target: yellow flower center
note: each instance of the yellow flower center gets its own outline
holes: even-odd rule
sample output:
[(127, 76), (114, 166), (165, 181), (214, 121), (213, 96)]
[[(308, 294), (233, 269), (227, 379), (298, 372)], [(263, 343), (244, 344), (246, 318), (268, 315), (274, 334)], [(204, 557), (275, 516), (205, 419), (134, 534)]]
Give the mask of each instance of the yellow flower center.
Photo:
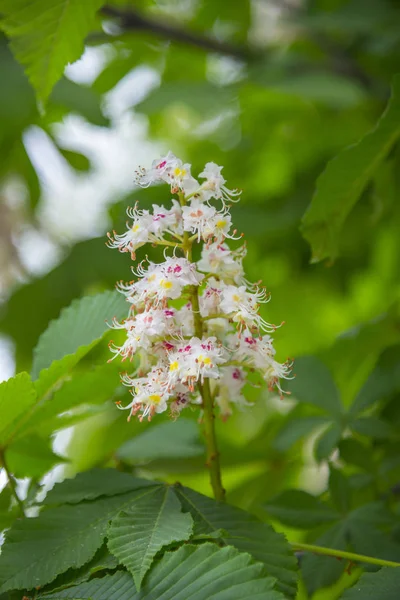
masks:
[(226, 223), (226, 220), (220, 220), (216, 223), (216, 227), (221, 228), (221, 229), (225, 227)]
[(155, 404), (158, 404), (161, 400), (161, 396), (157, 394), (153, 394), (149, 396), (149, 401)]
[(211, 359), (208, 357), (204, 357), (203, 355), (199, 355), (198, 359), (200, 363), (201, 363), (208, 366), (212, 364)]
[(177, 177), (184, 177), (186, 174), (187, 173), (185, 169), (181, 169), (178, 167), (177, 166), (174, 170), (174, 176)]
[(132, 232), (136, 233), (140, 228), (139, 224), (137, 224), (132, 227)]
[(175, 361), (170, 364), (170, 369), (168, 370), (173, 371), (174, 371), (178, 369), (179, 367), (179, 363), (176, 361)]
[(167, 280), (162, 279), (160, 282), (160, 287), (167, 290), (172, 288), (173, 283)]

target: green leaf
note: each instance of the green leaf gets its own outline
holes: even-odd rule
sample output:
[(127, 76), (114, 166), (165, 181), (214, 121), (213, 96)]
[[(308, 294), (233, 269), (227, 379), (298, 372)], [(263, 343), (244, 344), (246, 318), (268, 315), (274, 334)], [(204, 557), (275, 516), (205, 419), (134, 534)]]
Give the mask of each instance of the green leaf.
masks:
[(121, 572), (102, 578), (98, 578), (86, 583), (57, 593), (38, 597), (43, 599), (54, 600), (65, 598), (80, 600), (189, 600), (211, 599), (216, 600), (284, 600), (284, 596), (273, 588), (275, 580), (266, 576), (263, 565), (252, 560), (250, 554), (240, 553), (233, 547), (220, 548), (214, 544), (207, 543), (200, 546), (186, 545), (173, 552), (167, 552), (149, 573), (140, 592), (134, 592), (132, 578), (127, 572)]
[(342, 513), (346, 513), (349, 511), (351, 503), (351, 489), (348, 480), (342, 472), (330, 465), (329, 484), (329, 489), (332, 500), (338, 510)]
[(91, 163), (89, 158), (85, 155), (79, 152), (66, 149), (59, 147), (59, 151), (69, 164), (73, 168), (78, 171), (85, 172), (89, 171), (91, 167)]
[(295, 597), (297, 586), (297, 562), (289, 545), (283, 535), (274, 531), (270, 525), (263, 523), (249, 513), (234, 507), (217, 503), (213, 500), (184, 487), (177, 486), (176, 490), (185, 510), (190, 512), (194, 520), (194, 535), (211, 532), (220, 529), (226, 530), (230, 536), (225, 542), (235, 547), (242, 552), (249, 552), (255, 559), (264, 563), (268, 573), (277, 579), (277, 587), (290, 597)]
[(16, 440), (12, 442), (6, 452), (6, 458), (9, 469), (15, 476), (20, 478), (31, 477), (35, 479), (39, 479), (55, 465), (65, 462), (66, 459), (54, 453), (51, 449), (51, 443), (36, 435), (29, 435)]
[(334, 422), (322, 435), (318, 440), (315, 447), (315, 455), (317, 460), (320, 461), (327, 459), (333, 451), (337, 446), (342, 434), (342, 427)]
[(336, 511), (320, 501), (314, 496), (304, 491), (293, 489), (291, 490), (286, 490), (277, 496), (271, 499), (265, 506), (266, 510), (272, 517), (277, 519), (288, 526), (303, 529), (307, 529), (336, 521), (340, 516)]
[(13, 495), (9, 486), (2, 489), (0, 493), (0, 532), (6, 528), (10, 526), (20, 513), (19, 507), (13, 504)]
[(78, 406), (87, 404), (92, 405), (102, 404), (112, 398), (120, 383), (117, 373), (118, 365), (114, 362), (110, 364), (105, 363), (90, 371), (79, 371), (49, 398), (52, 388), (57, 386), (65, 377), (69, 367), (75, 362), (76, 355), (69, 355), (59, 361), (55, 361), (50, 369), (43, 370), (35, 384), (39, 396), (46, 395), (43, 401), (36, 406), (30, 417), (27, 427), (31, 430), (39, 430), (42, 434), (46, 432), (51, 433), (58, 430), (63, 424), (59, 417), (60, 414)]
[(338, 417), (342, 412), (342, 407), (340, 402), (338, 390), (328, 369), (320, 360), (312, 356), (306, 356), (296, 359), (294, 368), (295, 378), (288, 383), (287, 388), (297, 401), (316, 406), (333, 415)]
[[(105, 544), (96, 552), (94, 557), (88, 562), (78, 569), (70, 569), (59, 576), (41, 590), (43, 594), (67, 588), (74, 585), (87, 581), (93, 574), (99, 575), (101, 571), (115, 570), (118, 566), (118, 562), (116, 558), (110, 554)], [(106, 573), (102, 573), (104, 576)]]
[(23, 372), (0, 384), (0, 412), (1, 416), (0, 423), (0, 447), (4, 447), (7, 445), (9, 438), (13, 436), (16, 430), (20, 428), (23, 417), (31, 408), (35, 404), (36, 398), (36, 393), (30, 377), (28, 373)]
[(388, 438), (390, 436), (392, 429), (389, 424), (382, 420), (377, 417), (370, 416), (368, 417), (362, 417), (355, 420), (349, 423), (350, 428), (355, 432), (359, 434), (373, 438), (382, 439)]
[(108, 548), (133, 575), (137, 589), (140, 590), (141, 584), (146, 573), (150, 568), (155, 555), (164, 547), (172, 543), (189, 539), (193, 528), (193, 521), (190, 514), (183, 514), (180, 503), (173, 490), (168, 487), (155, 489), (153, 494), (137, 501), (132, 503), (129, 513), (123, 511), (112, 521), (108, 531)]
[(76, 504), (86, 500), (93, 500), (102, 496), (113, 496), (146, 487), (159, 485), (155, 483), (144, 479), (136, 478), (129, 474), (118, 471), (114, 469), (106, 469), (96, 468), (89, 471), (77, 474), (73, 479), (67, 479), (55, 485), (47, 494), (43, 504), (51, 505), (68, 503), (69, 504)]
[(279, 432), (273, 443), (273, 447), (280, 452), (284, 452), (290, 448), (294, 444), (302, 438), (309, 434), (320, 425), (326, 424), (330, 420), (329, 417), (319, 416), (314, 417), (298, 418), (289, 419)]
[(118, 511), (128, 507), (136, 496), (149, 494), (150, 489), (146, 488), (135, 492), (72, 506), (62, 506), (44, 511), (36, 518), (30, 518), (17, 521), (7, 533), (0, 560), (0, 592), (15, 589), (29, 589), (47, 584), (60, 574), (71, 568), (79, 568), (91, 559), (104, 540), (109, 522)]
[[(307, 553), (303, 558), (301, 562), (301, 567), (305, 583), (310, 597), (315, 591), (333, 584), (340, 577), (346, 566), (346, 561), (335, 559), (337, 558)], [(320, 546), (340, 550), (347, 550), (346, 533), (343, 523), (338, 523), (334, 525), (313, 543)]]
[(341, 600), (398, 600), (400, 587), (400, 568), (386, 567), (380, 570), (376, 573), (364, 573), (355, 585), (351, 588), (345, 591)]
[(24, 67), (29, 79), (36, 91), (38, 97), (42, 102), (46, 101), (54, 85), (61, 77), (67, 64), (73, 62), (79, 58), (83, 52), (85, 38), (95, 25), (97, 11), (103, 4), (102, 0), (51, 0), (0, 0), (0, 12), (3, 16), (0, 26), (11, 40), (11, 48), (16, 58)]
[(374, 463), (371, 448), (358, 440), (350, 438), (345, 438), (340, 441), (339, 446), (340, 459), (352, 465), (354, 465), (366, 471), (374, 471)]
[(312, 261), (317, 262), (325, 258), (335, 259), (338, 254), (338, 242), (343, 225), (348, 215), (377, 169), (400, 135), (400, 75), (393, 78), (392, 96), (385, 111), (374, 129), (363, 137), (358, 143), (345, 149), (329, 163), (317, 182), (317, 189), (311, 203), (302, 221), (302, 233), (312, 247)]
[(62, 359), (66, 355), (74, 354), (78, 356), (76, 362), (90, 350), (102, 337), (108, 329), (106, 321), (110, 322), (115, 315), (117, 319), (126, 317), (127, 311), (125, 300), (120, 293), (108, 291), (94, 296), (87, 296), (72, 302), (70, 306), (62, 310), (58, 319), (51, 322), (48, 328), (41, 336), (35, 349), (32, 370), (32, 376), (35, 380), (43, 368), (48, 368), (53, 361)]
[(205, 451), (203, 444), (199, 441), (199, 429), (195, 422), (183, 417), (176, 421), (156, 424), (144, 432), (129, 440), (118, 449), (117, 453), (117, 457), (125, 461), (129, 461), (136, 462), (167, 458), (171, 459), (188, 458), (202, 455)]

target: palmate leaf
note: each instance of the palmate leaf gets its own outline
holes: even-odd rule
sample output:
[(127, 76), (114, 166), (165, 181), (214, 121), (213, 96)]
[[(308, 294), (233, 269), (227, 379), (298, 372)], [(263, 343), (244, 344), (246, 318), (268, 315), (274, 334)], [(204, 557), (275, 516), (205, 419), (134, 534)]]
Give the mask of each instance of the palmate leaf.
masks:
[(36, 91), (38, 97), (42, 102), (46, 101), (55, 83), (60, 79), (67, 64), (76, 61), (84, 51), (84, 40), (88, 33), (93, 29), (97, 10), (105, 3), (101, 0), (28, 0), (0, 0), (0, 12), (3, 16), (0, 26), (11, 40), (11, 48), (16, 58), (24, 67), (30, 81)]
[(66, 479), (60, 483), (56, 484), (48, 493), (43, 503), (48, 505), (65, 504), (76, 504), (85, 500), (93, 500), (102, 496), (112, 496), (151, 486), (159, 486), (159, 484), (143, 479), (136, 478), (129, 474), (118, 471), (115, 469), (106, 469), (96, 468), (89, 471), (77, 474), (73, 479)]
[(190, 537), (193, 527), (192, 517), (187, 513), (182, 513), (181, 505), (173, 490), (167, 486), (163, 488), (155, 488), (152, 494), (138, 499), (132, 503), (129, 512), (122, 512), (112, 521), (108, 531), (108, 548), (132, 574), (137, 588), (139, 591), (144, 576), (150, 567), (154, 557), (161, 548), (174, 542), (186, 540)]
[(338, 244), (340, 233), (346, 218), (382, 161), (400, 136), (400, 76), (396, 76), (393, 81), (392, 96), (389, 104), (374, 130), (368, 133), (356, 144), (345, 149), (329, 163), (317, 182), (317, 190), (307, 211), (303, 218), (302, 225), (302, 233), (312, 247), (312, 261), (316, 262), (326, 258), (334, 259), (338, 253)]
[(141, 591), (135, 592), (133, 579), (127, 572), (118, 572), (113, 575), (97, 579), (53, 594), (43, 595), (38, 597), (49, 600), (59, 600), (63, 598), (78, 600), (186, 600), (204, 600), (209, 597), (215, 600), (284, 600), (284, 596), (273, 588), (276, 580), (266, 575), (264, 565), (254, 562), (249, 554), (239, 552), (233, 547), (220, 548), (214, 544), (207, 543), (200, 546), (186, 545), (173, 552), (167, 552), (147, 575)]
[[(57, 361), (68, 355), (74, 355), (74, 363), (78, 362), (102, 337), (108, 329), (106, 321), (110, 322), (114, 316), (118, 319), (125, 317), (127, 313), (126, 302), (122, 295), (116, 292), (107, 291), (94, 296), (89, 296), (73, 301), (70, 306), (62, 311), (58, 319), (51, 322), (47, 330), (42, 334), (34, 351), (32, 371), (32, 376), (35, 380), (41, 371), (49, 367), (53, 361)], [(47, 373), (42, 377), (50, 378)], [(59, 366), (56, 365), (50, 369), (54, 369)], [(67, 368), (71, 368), (70, 363)]]
[(35, 404), (36, 398), (36, 393), (30, 377), (28, 373), (23, 372), (0, 384), (0, 447), (5, 447), (12, 436), (19, 427), (24, 414)]
[(375, 573), (367, 573), (363, 574), (358, 582), (351, 588), (345, 591), (341, 600), (398, 600), (400, 587), (400, 568), (386, 567)]
[(118, 511), (128, 507), (136, 497), (151, 493), (152, 488), (145, 488), (129, 493), (72, 506), (62, 506), (44, 511), (37, 517), (17, 521), (7, 533), (0, 560), (0, 592), (15, 589), (29, 589), (49, 583), (58, 575), (71, 568), (79, 568), (92, 558), (105, 539), (108, 524)]
[(191, 513), (194, 520), (194, 535), (201, 534), (221, 529), (227, 531), (229, 536), (225, 543), (235, 546), (239, 551), (250, 553), (255, 560), (262, 561), (268, 573), (277, 579), (277, 588), (284, 592), (288, 597), (295, 597), (297, 585), (297, 561), (283, 535), (276, 532), (267, 524), (260, 521), (252, 515), (240, 509), (230, 506), (217, 503), (209, 498), (184, 487), (177, 486), (176, 490), (184, 509)]
[(304, 491), (293, 489), (291, 490), (286, 490), (277, 496), (271, 499), (266, 505), (266, 509), (271, 516), (277, 518), (283, 523), (291, 527), (307, 529), (336, 521), (340, 518), (340, 514), (336, 511), (320, 501), (314, 496)]

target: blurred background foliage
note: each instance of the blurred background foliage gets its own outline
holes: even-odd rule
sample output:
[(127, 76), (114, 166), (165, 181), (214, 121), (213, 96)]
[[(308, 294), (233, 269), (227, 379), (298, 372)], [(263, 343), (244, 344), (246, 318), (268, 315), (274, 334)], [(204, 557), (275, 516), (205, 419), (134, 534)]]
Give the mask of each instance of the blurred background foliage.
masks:
[[(158, 188), (141, 191), (133, 186), (134, 171), (169, 148), (198, 172), (208, 160), (222, 165), (230, 186), (243, 188), (242, 202), (231, 209), (235, 224), (245, 235), (248, 251), (245, 263), (249, 280), (262, 279), (273, 297), (264, 312), (269, 322), (286, 323), (274, 336), (279, 359), (294, 357), (296, 378), (288, 385), (293, 395), (283, 401), (249, 385), (248, 396), (255, 406), (217, 424), (221, 448), (224, 481), (230, 502), (269, 519), (296, 541), (307, 541), (400, 561), (399, 483), (400, 479), (400, 310), (400, 238), (399, 177), (400, 93), (393, 88), (391, 108), (358, 164), (351, 153), (342, 158), (342, 169), (316, 184), (328, 161), (374, 129), (391, 96), (391, 84), (400, 64), (400, 8), (396, 0), (241, 0), (233, 3), (220, 0), (113, 1), (98, 12), (95, 27), (87, 38), (84, 58), (67, 69), (44, 105), (38, 102), (21, 65), (12, 56), (5, 33), (0, 37), (0, 288), (1, 376), (4, 380), (16, 370), (30, 370), (33, 350), (46, 326), (74, 299), (112, 288), (117, 280), (129, 278), (129, 259), (104, 247), (106, 230), (124, 228), (126, 207), (138, 200), (142, 208), (169, 200)], [(208, 495), (208, 478), (203, 459), (203, 443), (193, 413), (171, 423), (162, 417), (153, 423), (127, 422), (111, 401), (125, 396), (118, 383), (118, 365), (104, 363), (109, 357), (105, 340), (89, 352), (54, 396), (64, 409), (31, 434), (9, 460), (16, 475), (30, 476), (33, 489), (63, 456), (62, 471), (71, 473), (102, 464), (183, 483)], [(344, 573), (345, 563), (308, 554), (301, 562), (303, 578), (298, 598), (336, 598), (358, 573)], [(343, 219), (329, 231), (316, 219), (318, 244), (308, 228), (313, 194), (330, 225), (348, 200)], [(292, 487), (305, 493), (296, 497)]]

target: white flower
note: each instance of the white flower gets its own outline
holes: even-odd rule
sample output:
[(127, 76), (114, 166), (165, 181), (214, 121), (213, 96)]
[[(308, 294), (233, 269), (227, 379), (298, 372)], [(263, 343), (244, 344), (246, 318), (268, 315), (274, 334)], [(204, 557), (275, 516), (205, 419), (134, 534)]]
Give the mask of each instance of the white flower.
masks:
[(248, 403), (242, 394), (242, 390), (246, 382), (246, 375), (244, 370), (235, 366), (228, 366), (221, 369), (221, 378), (218, 382), (218, 392), (216, 396), (216, 401), (220, 409), (222, 417), (226, 418), (232, 414), (232, 404), (236, 404), (241, 408), (252, 405)]
[(201, 195), (204, 200), (207, 200), (211, 198), (222, 199), (223, 201), (232, 200), (242, 193), (238, 190), (229, 190), (225, 185), (226, 181), (221, 173), (222, 168), (211, 161), (205, 165), (203, 172), (199, 174), (199, 178), (203, 178), (207, 180), (201, 185)]
[(214, 217), (217, 213), (216, 209), (203, 202), (196, 198), (193, 198), (190, 204), (182, 208), (183, 226), (184, 230), (198, 235), (198, 243), (202, 239), (208, 239), (209, 236), (204, 235), (207, 225)]
[(126, 375), (122, 377), (122, 382), (126, 385), (132, 388), (131, 392), (133, 396), (132, 402), (128, 405), (124, 407), (118, 404), (119, 408), (126, 410), (130, 409), (129, 419), (138, 412), (143, 411), (139, 418), (141, 420), (147, 416), (149, 421), (154, 414), (164, 412), (167, 408), (167, 401), (170, 396), (166, 384), (166, 372), (158, 366), (152, 368), (146, 377), (136, 378), (132, 378)]
[(196, 265), (183, 258), (173, 257), (167, 257), (164, 263), (156, 264), (149, 261), (149, 266), (146, 271), (140, 264), (137, 270), (136, 276), (140, 279), (135, 282), (127, 284), (119, 283), (117, 286), (118, 290), (128, 296), (128, 300), (133, 304), (143, 305), (152, 304), (157, 307), (159, 303), (167, 299), (176, 299), (180, 297), (183, 288), (188, 285), (199, 285), (204, 276), (196, 271)]
[(218, 313), (220, 309), (220, 304), (222, 291), (220, 282), (213, 278), (211, 278), (207, 281), (207, 285), (203, 293), (199, 298), (200, 308), (200, 312), (203, 317)]
[(213, 244), (203, 246), (202, 250), (201, 259), (197, 262), (197, 267), (200, 271), (217, 275), (227, 283), (234, 283), (237, 285), (243, 284), (244, 280), (244, 275), (242, 261), (246, 251), (244, 245), (233, 253), (225, 243), (214, 242)]
[(169, 386), (173, 385), (178, 381), (188, 386), (190, 391), (194, 391), (194, 384), (199, 380), (203, 382), (205, 377), (216, 379), (220, 377), (219, 365), (226, 362), (226, 354), (223, 348), (216, 343), (216, 337), (211, 337), (201, 340), (194, 336), (187, 342), (182, 343), (175, 351), (169, 354)]
[(198, 182), (191, 176), (190, 169), (191, 165), (182, 163), (171, 151), (166, 156), (153, 162), (151, 168), (147, 170), (141, 167), (137, 173), (136, 182), (143, 187), (147, 187), (153, 183), (163, 181), (170, 184), (172, 193), (179, 191), (183, 191), (187, 196), (193, 193), (201, 187)]
[(254, 293), (248, 292), (245, 286), (239, 286), (227, 285), (222, 288), (222, 294), (220, 306), (221, 311), (232, 316), (232, 320), (240, 325), (241, 328), (250, 328), (254, 327), (266, 331), (274, 331), (276, 326), (269, 324), (258, 314), (259, 302), (268, 302), (269, 298), (263, 290), (259, 290)]

